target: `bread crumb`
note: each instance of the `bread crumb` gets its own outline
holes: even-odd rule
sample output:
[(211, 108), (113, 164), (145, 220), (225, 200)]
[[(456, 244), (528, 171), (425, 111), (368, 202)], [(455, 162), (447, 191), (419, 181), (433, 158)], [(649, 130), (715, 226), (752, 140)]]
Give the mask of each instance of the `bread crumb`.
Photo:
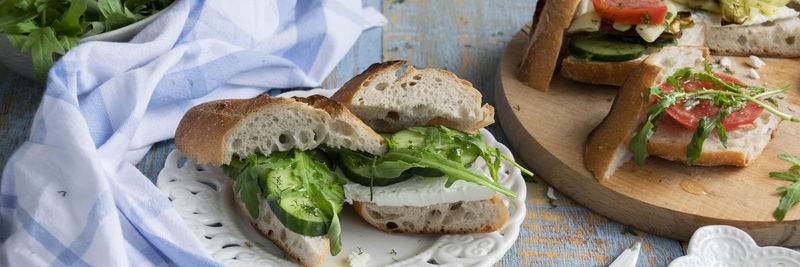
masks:
[(728, 68), (732, 67), (732, 61), (727, 57), (722, 57), (724, 58), (720, 59), (720, 63), (719, 61), (720, 66), (725, 67), (723, 68)]
[(752, 67), (757, 69), (765, 65), (765, 61), (764, 63), (759, 57), (752, 55), (751, 55), (746, 63), (748, 65)]
[(367, 267), (370, 259), (370, 255), (359, 247), (358, 249), (351, 251), (351, 252), (348, 256), (348, 260), (351, 267)]
[(750, 68), (749, 70), (748, 77), (749, 77), (756, 80), (760, 79), (760, 76), (754, 68)]

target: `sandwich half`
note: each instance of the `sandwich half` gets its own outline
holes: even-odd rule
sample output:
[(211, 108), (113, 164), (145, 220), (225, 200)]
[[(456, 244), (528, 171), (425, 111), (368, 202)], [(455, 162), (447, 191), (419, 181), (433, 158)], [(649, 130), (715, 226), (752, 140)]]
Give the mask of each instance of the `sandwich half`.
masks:
[(545, 91), (560, 59), (560, 72), (565, 77), (579, 82), (618, 86), (622, 84), (631, 70), (640, 64), (645, 57), (668, 45), (708, 46), (713, 54), (746, 56), (753, 55), (776, 57), (799, 57), (800, 53), (796, 40), (800, 39), (800, 19), (797, 11), (786, 6), (789, 1), (679, 0), (569, 0), (565, 1), (544, 1), (538, 2), (528, 43), (524, 52), (520, 72), (521, 80), (531, 87)]
[(177, 149), (195, 158), (198, 162), (222, 165), (225, 172), (232, 180), (235, 199), (254, 227), (272, 241), (288, 255), (303, 266), (319, 266), (329, 252), (335, 255), (341, 247), (338, 217), (344, 202), (343, 180), (333, 172), (331, 163), (318, 148), (323, 147), (360, 151), (373, 155), (382, 155), (387, 149), (384, 139), (364, 124), (339, 103), (318, 95), (308, 97), (280, 98), (263, 95), (251, 99), (223, 100), (204, 103), (194, 107), (185, 114), (176, 130), (175, 143)]
[(779, 98), (773, 96), (787, 90), (790, 86), (773, 90), (753, 85), (745, 85), (734, 77), (712, 72), (708, 64), (708, 48), (672, 46), (648, 56), (640, 66), (634, 69), (619, 91), (610, 111), (604, 119), (590, 134), (587, 141), (584, 159), (586, 167), (599, 180), (608, 179), (619, 166), (632, 159), (641, 166), (649, 155), (693, 165), (723, 165), (746, 166), (754, 161), (767, 145), (782, 120), (798, 121), (791, 116), (778, 111), (772, 103), (780, 103)]
[[(403, 67), (405, 61), (390, 61), (372, 65), (364, 72), (347, 82), (332, 98), (346, 105), (353, 113), (379, 132), (384, 132), (390, 150), (383, 158), (401, 158), (394, 154), (409, 148), (427, 152), (427, 156), (419, 154), (423, 158), (449, 159), (448, 167), (431, 165), (411, 168), (401, 167), (394, 173), (382, 174), (396, 167), (382, 163), (371, 163), (369, 158), (358, 155), (338, 155), (341, 168), (352, 182), (345, 185), (345, 194), (359, 215), (376, 228), (392, 233), (445, 234), (491, 232), (503, 227), (510, 213), (497, 193), (510, 197), (516, 196), (492, 179), (476, 174), (484, 172), (482, 165), (495, 177), (500, 160), (509, 159), (484, 143), (476, 130), (493, 123), (493, 108), (487, 104), (481, 104), (481, 94), (468, 82), (460, 79), (450, 72), (432, 69), (417, 70), (410, 66), (398, 76), (397, 72)], [(473, 178), (457, 178), (469, 173)], [(347, 162), (363, 162), (355, 165)]]

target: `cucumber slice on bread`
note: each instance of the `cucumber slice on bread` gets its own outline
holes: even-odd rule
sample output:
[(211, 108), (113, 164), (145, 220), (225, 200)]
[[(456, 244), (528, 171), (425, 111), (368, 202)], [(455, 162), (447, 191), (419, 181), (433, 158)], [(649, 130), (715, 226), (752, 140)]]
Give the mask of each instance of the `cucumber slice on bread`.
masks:
[(570, 51), (577, 57), (596, 61), (615, 62), (619, 62), (626, 61), (638, 58), (642, 56), (647, 47), (643, 44), (627, 42), (607, 36), (585, 36), (587, 37), (575, 38), (570, 41), (569, 46)]

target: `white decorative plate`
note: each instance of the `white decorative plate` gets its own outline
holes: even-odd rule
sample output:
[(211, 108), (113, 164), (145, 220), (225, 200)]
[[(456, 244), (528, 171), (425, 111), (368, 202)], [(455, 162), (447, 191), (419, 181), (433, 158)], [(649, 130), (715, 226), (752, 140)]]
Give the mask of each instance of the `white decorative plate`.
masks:
[(787, 248), (771, 246), (759, 247), (748, 234), (738, 228), (722, 225), (714, 225), (698, 228), (690, 239), (687, 254), (674, 260), (668, 267), (724, 266), (729, 267), (771, 266), (792, 267), (800, 267), (800, 252), (795, 251)]
[[(283, 252), (255, 230), (234, 204), (229, 181), (220, 168), (208, 164), (198, 165), (195, 160), (176, 150), (170, 153), (157, 180), (157, 185), (170, 199), (173, 205), (213, 259), (227, 266), (289, 266), (295, 263), (285, 257)], [(526, 211), (524, 201), (526, 197), (526, 186), (519, 169), (504, 161), (498, 174), (499, 182), (516, 193), (518, 197), (514, 199), (502, 198), (510, 212), (510, 218), (501, 229), (493, 233), (462, 235), (411, 235), (389, 234), (376, 229), (364, 222), (349, 205), (345, 205), (341, 219), (343, 250), (336, 256), (328, 256), (322, 266), (343, 266), (348, 264), (347, 257), (352, 251), (360, 249), (370, 255), (369, 266), (434, 266), (438, 265), (457, 266), (490, 266), (499, 260), (517, 239)], [(491, 146), (496, 147), (509, 158), (513, 158), (508, 148), (496, 141), (489, 131), (481, 129), (484, 141)], [(292, 91), (281, 96), (304, 96), (315, 94), (330, 96), (335, 90), (316, 89), (308, 91)], [(483, 163), (482, 168), (488, 176), (488, 171)]]

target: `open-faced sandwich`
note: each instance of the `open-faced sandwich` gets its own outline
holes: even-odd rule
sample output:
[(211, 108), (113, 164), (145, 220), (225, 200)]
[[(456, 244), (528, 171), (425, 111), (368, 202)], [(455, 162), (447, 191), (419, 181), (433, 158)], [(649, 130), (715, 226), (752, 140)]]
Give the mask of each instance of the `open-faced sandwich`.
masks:
[(545, 92), (561, 58), (560, 74), (570, 79), (591, 84), (621, 85), (631, 70), (640, 64), (645, 57), (668, 45), (708, 46), (713, 53), (723, 55), (753, 55), (777, 57), (800, 57), (800, 47), (795, 41), (800, 38), (800, 19), (797, 11), (786, 6), (789, 1), (676, 0), (582, 0), (550, 1), (537, 2), (537, 7), (520, 68), (520, 78), (526, 85)]
[(789, 89), (789, 86), (774, 90), (754, 85), (746, 85), (734, 77), (719, 73), (713, 73), (709, 66), (708, 49), (699, 47), (670, 46), (648, 56), (640, 66), (633, 69), (629, 77), (621, 87), (607, 116), (589, 135), (584, 158), (586, 167), (600, 180), (608, 179), (620, 165), (632, 159), (641, 166), (647, 156), (651, 155), (692, 165), (725, 165), (746, 166), (755, 160), (767, 145), (782, 120), (798, 122), (798, 119), (782, 112), (776, 107), (780, 101), (779, 94)]
[[(501, 160), (510, 160), (498, 150), (485, 144), (476, 129), (492, 123), (493, 108), (481, 105), (480, 94), (467, 82), (448, 72), (436, 70), (414, 70), (411, 66), (400, 79), (394, 75), (403, 62), (388, 62), (374, 65), (348, 82), (334, 98), (344, 102), (372, 125), (387, 132), (379, 135), (351, 113), (345, 105), (322, 96), (282, 98), (263, 95), (252, 99), (214, 101), (195, 106), (185, 114), (178, 127), (175, 138), (176, 147), (199, 162), (221, 165), (232, 181), (236, 202), (256, 228), (301, 265), (318, 267), (329, 252), (335, 256), (341, 248), (339, 215), (346, 201), (352, 203), (357, 212), (369, 223), (384, 231), (407, 233), (475, 233), (495, 231), (506, 222), (509, 212), (497, 193), (514, 198), (516, 194), (496, 181)], [(491, 177), (484, 176), (474, 163), (481, 160), (486, 162)]]

